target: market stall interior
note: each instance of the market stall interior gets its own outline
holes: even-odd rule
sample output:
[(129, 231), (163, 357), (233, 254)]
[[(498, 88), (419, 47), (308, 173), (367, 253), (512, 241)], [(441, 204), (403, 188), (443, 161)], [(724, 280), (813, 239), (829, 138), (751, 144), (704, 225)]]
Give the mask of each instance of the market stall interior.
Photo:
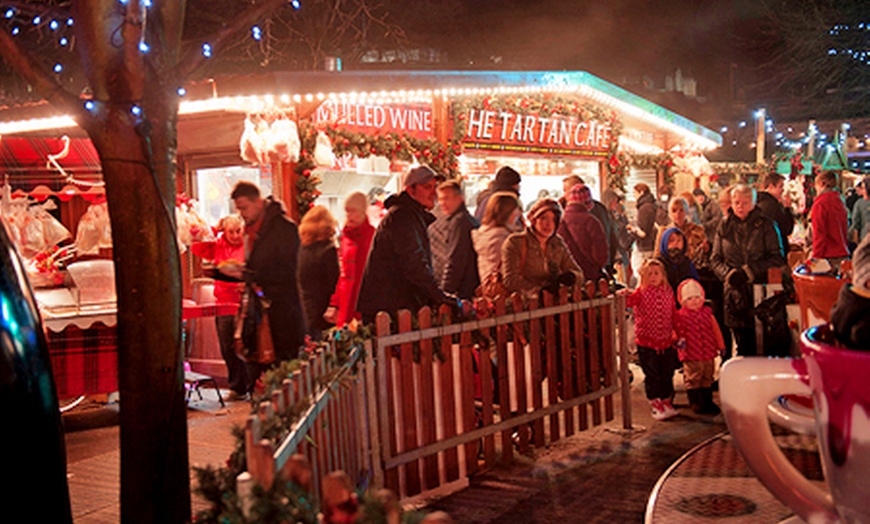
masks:
[[(641, 180), (650, 186), (703, 187), (712, 183), (703, 152), (721, 146), (721, 135), (586, 72), (375, 71), (371, 72), (313, 72), (273, 73), (261, 76), (216, 78), (186, 86), (186, 95), (179, 105), (178, 139), (177, 218), (180, 247), (209, 237), (216, 220), (233, 211), (229, 194), (236, 182), (247, 179), (284, 201), (297, 220), (316, 200), (341, 218), (343, 198), (357, 190), (370, 196), (372, 219), (379, 219), (382, 197), (401, 189), (398, 175), (414, 163), (428, 164), (443, 174), (464, 178), (469, 208), (500, 167), (509, 164), (522, 174), (521, 199), (526, 205), (543, 196), (561, 197), (563, 177), (579, 174), (597, 199), (606, 188), (628, 189)], [(0, 110), (0, 168), (6, 176), (4, 215), (7, 226), (21, 225), (5, 213), (24, 198), (37, 215), (30, 203), (56, 199), (57, 210), (41, 204), (70, 234), (63, 240), (47, 239), (35, 246), (28, 235), (19, 235), (19, 250), (30, 262), (31, 281), (39, 286), (56, 287), (72, 284), (65, 275), (66, 264), (89, 258), (111, 258), (111, 236), (101, 188), (99, 163), (91, 144), (68, 116), (53, 113), (47, 104)], [(213, 345), (192, 348), (191, 360), (211, 373), (220, 372), (220, 355)], [(201, 272), (201, 261), (185, 252), (185, 296), (194, 297)], [(198, 340), (214, 340), (209, 322), (196, 325)], [(83, 315), (80, 302), (64, 311), (71, 316)], [(47, 311), (60, 306), (44, 299), (41, 306)], [(49, 158), (66, 149), (65, 158)]]

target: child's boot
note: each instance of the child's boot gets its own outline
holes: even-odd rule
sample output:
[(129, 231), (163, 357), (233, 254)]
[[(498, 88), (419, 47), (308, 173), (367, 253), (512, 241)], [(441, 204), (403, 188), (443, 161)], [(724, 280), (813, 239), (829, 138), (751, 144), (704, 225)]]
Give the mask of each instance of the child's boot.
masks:
[(716, 415), (720, 414), (721, 410), (715, 403), (713, 400), (713, 392), (712, 388), (708, 387), (709, 388), (703, 388), (700, 390), (702, 394), (702, 401), (701, 410), (698, 412), (702, 414), (712, 415)]
[(661, 403), (664, 411), (665, 417), (663, 418), (667, 419), (675, 416), (679, 414), (679, 413), (674, 407), (670, 398), (661, 399)]
[(694, 388), (696, 389), (688, 389), (687, 394), (688, 400), (691, 408), (694, 413), (700, 413), (702, 406), (703, 402), (702, 397), (702, 389)]
[(667, 418), (664, 406), (663, 407), (661, 399), (649, 399), (651, 410), (652, 417), (656, 420), (664, 420)]

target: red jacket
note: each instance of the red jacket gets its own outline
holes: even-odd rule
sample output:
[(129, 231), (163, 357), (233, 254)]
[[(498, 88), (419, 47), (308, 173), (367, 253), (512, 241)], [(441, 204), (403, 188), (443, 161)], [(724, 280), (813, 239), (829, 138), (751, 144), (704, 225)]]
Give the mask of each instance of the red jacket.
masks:
[(673, 342), (674, 320), (676, 309), (674, 294), (668, 286), (657, 286), (639, 287), (627, 296), (627, 307), (633, 307), (635, 320), (635, 336), (637, 345), (661, 351), (671, 346)]
[[(236, 246), (229, 244), (222, 234), (216, 241), (204, 242), (196, 242), (191, 245), (191, 251), (196, 255), (207, 260), (211, 260), (215, 265), (230, 260), (234, 260), (243, 265), (245, 258), (244, 245), (243, 243)], [(240, 303), (242, 284), (215, 280), (214, 285), (214, 294), (215, 298), (218, 303), (231, 303), (236, 304)]]
[(375, 231), (374, 227), (367, 221), (361, 225), (356, 227), (345, 226), (342, 231), (339, 250), (340, 273), (335, 292), (331, 298), (330, 305), (337, 308), (335, 326), (341, 326), (355, 318), (359, 320), (360, 316), (356, 309), (356, 305), (363, 273)]
[(838, 192), (832, 190), (824, 192), (817, 196), (812, 205), (811, 213), (813, 246), (812, 254), (813, 258), (836, 258), (849, 256), (847, 236), (848, 222), (848, 215), (845, 205)]
[(677, 336), (686, 340), (685, 348), (679, 351), (680, 361), (712, 361), (725, 346), (721, 331), (713, 315), (712, 308), (703, 305), (701, 309), (695, 310), (684, 307), (677, 311), (675, 321)]

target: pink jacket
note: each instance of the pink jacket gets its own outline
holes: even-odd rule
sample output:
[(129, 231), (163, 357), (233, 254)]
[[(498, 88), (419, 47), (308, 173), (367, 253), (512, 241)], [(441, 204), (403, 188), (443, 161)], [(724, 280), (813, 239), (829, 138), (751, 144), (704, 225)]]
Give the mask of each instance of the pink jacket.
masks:
[(713, 360), (718, 354), (719, 350), (724, 348), (724, 340), (720, 329), (713, 315), (711, 308), (704, 306), (698, 310), (691, 310), (685, 307), (677, 311), (675, 321), (675, 328), (678, 337), (686, 340), (685, 348), (679, 351), (680, 361), (704, 361)]
[[(191, 252), (199, 257), (212, 261), (215, 265), (230, 260), (234, 260), (240, 263), (244, 263), (245, 259), (244, 244), (240, 244), (236, 246), (229, 244), (222, 235), (216, 241), (204, 242), (196, 242), (191, 245)], [(214, 294), (215, 298), (218, 303), (231, 303), (236, 304), (240, 303), (241, 295), (243, 284), (216, 280), (214, 284)]]
[(657, 286), (639, 287), (627, 296), (627, 307), (634, 307), (635, 327), (635, 336), (637, 345), (659, 350), (663, 350), (671, 346), (673, 342), (674, 320), (676, 309), (674, 294), (667, 286)]

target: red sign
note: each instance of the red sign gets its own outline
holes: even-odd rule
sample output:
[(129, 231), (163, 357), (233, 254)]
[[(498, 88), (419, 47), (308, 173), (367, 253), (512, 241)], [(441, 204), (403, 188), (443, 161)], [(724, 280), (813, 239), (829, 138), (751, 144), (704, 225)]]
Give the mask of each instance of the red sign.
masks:
[(425, 139), (432, 138), (433, 133), (432, 110), (431, 106), (423, 104), (375, 104), (346, 102), (326, 100), (319, 106), (314, 115), (313, 119), (315, 123), (326, 123), (350, 131), (372, 134), (395, 132), (411, 135), (416, 138)]
[(470, 109), (466, 116), (466, 133), (462, 144), (466, 150), (475, 149), (516, 153), (532, 153), (556, 155), (589, 156), (605, 156), (609, 154), (612, 140), (612, 132), (611, 123), (597, 120), (587, 120), (583, 121), (571, 116), (554, 114), (547, 117), (536, 114), (521, 114), (500, 110)]

